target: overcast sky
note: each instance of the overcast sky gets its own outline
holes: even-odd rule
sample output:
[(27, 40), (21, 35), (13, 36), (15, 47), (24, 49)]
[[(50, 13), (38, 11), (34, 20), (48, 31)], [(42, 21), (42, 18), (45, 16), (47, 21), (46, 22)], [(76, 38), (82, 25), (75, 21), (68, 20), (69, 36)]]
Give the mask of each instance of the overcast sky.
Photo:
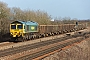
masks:
[(63, 17), (61, 18), (67, 17), (81, 19), (90, 19), (90, 0), (0, 0), (1, 1), (2, 1), (8, 4), (8, 7), (19, 7), (24, 10), (26, 9), (35, 10), (39, 10), (47, 12), (50, 16), (51, 14), (51, 17), (55, 18), (56, 17)]

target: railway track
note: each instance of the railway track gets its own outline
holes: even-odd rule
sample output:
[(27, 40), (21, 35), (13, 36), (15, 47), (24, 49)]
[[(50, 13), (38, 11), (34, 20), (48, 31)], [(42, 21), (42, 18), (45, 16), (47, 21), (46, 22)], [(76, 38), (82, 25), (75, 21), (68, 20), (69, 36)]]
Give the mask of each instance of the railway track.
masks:
[[(39, 60), (41, 58), (38, 59), (38, 57), (39, 57), (52, 52), (59, 49), (59, 50), (65, 47), (74, 43), (82, 41), (83, 38), (79, 38), (78, 40), (71, 41), (66, 43), (55, 46), (51, 47), (51, 48), (40, 51), (33, 54), (31, 54), (21, 57), (17, 59), (14, 60), (34, 60), (32, 59), (36, 60), (36, 59)], [(44, 58), (44, 57), (43, 56), (43, 58)]]
[[(64, 41), (68, 39), (74, 38), (80, 36), (84, 36), (86, 34), (80, 34), (78, 35), (68, 36), (58, 39), (54, 40), (44, 41), (41, 42), (28, 45), (26, 45), (18, 47), (8, 49), (4, 50), (0, 50), (0, 57), (4, 57), (9, 55), (13, 55), (21, 52), (26, 51), (37, 48), (48, 45), (53, 44), (55, 43)], [(53, 46), (53, 48), (54, 48), (54, 47)]]
[[(48, 53), (52, 53), (54, 51), (59, 50), (59, 51), (63, 49), (61, 48), (67, 47), (65, 46), (71, 45), (75, 43), (80, 42), (85, 39), (90, 37), (90, 34), (86, 35), (82, 37), (76, 37), (75, 35), (76, 39), (74, 40), (72, 40), (68, 42), (61, 44), (60, 44), (56, 46), (54, 46), (50, 48), (48, 48), (44, 50), (39, 51), (35, 53), (24, 56), (16, 59), (14, 60), (40, 60), (47, 56), (48, 54), (51, 55)], [(44, 56), (43, 57), (43, 55), (44, 55)]]
[[(37, 43), (26, 45), (18, 47), (8, 49), (2, 50), (0, 50), (0, 57), (3, 57), (8, 55), (12, 55), (20, 52), (27, 51), (28, 50), (37, 48), (43, 46), (55, 43), (63, 41), (67, 39), (70, 39), (72, 37), (63, 37), (63, 38), (55, 40), (50, 41), (52, 40), (44, 41)], [(12, 52), (12, 53), (11, 54), (11, 52)]]
[(8, 48), (8, 46), (14, 44), (11, 42), (3, 42), (1, 43), (0, 44), (0, 50), (2, 50), (6, 48)]
[(9, 44), (9, 42), (2, 42), (4, 43), (0, 43), (0, 46), (3, 46)]

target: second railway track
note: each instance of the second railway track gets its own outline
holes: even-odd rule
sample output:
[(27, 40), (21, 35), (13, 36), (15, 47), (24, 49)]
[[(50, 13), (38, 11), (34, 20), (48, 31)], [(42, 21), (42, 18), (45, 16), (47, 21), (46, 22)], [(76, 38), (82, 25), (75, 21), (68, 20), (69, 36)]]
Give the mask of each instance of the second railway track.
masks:
[[(73, 36), (77, 38), (68, 39), (71, 41), (67, 41), (64, 43), (59, 44), (50, 48), (47, 47), (46, 49), (42, 50), (32, 54), (29, 54), (25, 56), (15, 59), (16, 60), (26, 60), (24, 59), (29, 60), (40, 60), (47, 56), (50, 52), (51, 53), (56, 50), (62, 50), (62, 48), (67, 47), (65, 46), (71, 45), (75, 43), (80, 42), (85, 39), (90, 37), (90, 33), (89, 35), (84, 35), (83, 37), (79, 37), (75, 36)], [(44, 57), (44, 55), (45, 55), (45, 56)]]
[[(0, 57), (2, 58), (9, 55), (13, 55), (21, 52), (26, 51), (37, 48), (51, 44), (57, 43), (58, 42), (65, 41), (65, 40), (77, 37), (82, 36), (83, 37), (87, 35), (85, 34), (77, 34), (79, 35), (68, 36), (58, 39), (54, 40), (44, 41), (41, 42), (28, 45), (26, 45), (18, 47), (8, 49), (4, 50), (1, 50), (0, 53)], [(75, 40), (73, 43), (76, 42)], [(67, 43), (65, 46), (68, 45)], [(51, 52), (53, 50), (52, 48)], [(55, 48), (54, 46), (53, 48)], [(81, 40), (80, 39), (80, 41), (81, 41)], [(63, 47), (64, 47), (64, 46), (63, 45)], [(57, 49), (57, 48), (56, 47), (56, 49)], [(30, 59), (30, 58), (29, 57), (29, 59)]]
[[(83, 38), (79, 38), (78, 40), (70, 41), (71, 42), (63, 43), (63, 44), (60, 44), (56, 46), (54, 46), (50, 48), (48, 48), (41, 51), (18, 58), (14, 60), (25, 60), (26, 59), (26, 60), (33, 60), (34, 59), (34, 60), (39, 60), (40, 59), (40, 56), (46, 55), (45, 54), (47, 54), (59, 49), (61, 49), (67, 46), (77, 42), (79, 42), (82, 41)], [(38, 58), (39, 57), (39, 58)], [(44, 57), (43, 57), (44, 58)], [(42, 59), (42, 58), (41, 59)]]

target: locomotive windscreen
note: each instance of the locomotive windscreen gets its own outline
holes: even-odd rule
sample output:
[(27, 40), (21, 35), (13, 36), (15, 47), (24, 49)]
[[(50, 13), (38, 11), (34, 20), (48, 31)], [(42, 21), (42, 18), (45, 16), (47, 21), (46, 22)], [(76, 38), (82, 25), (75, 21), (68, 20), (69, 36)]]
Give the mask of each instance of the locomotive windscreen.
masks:
[(23, 29), (23, 25), (17, 25), (17, 29)]
[(16, 29), (16, 25), (11, 25), (11, 29)]

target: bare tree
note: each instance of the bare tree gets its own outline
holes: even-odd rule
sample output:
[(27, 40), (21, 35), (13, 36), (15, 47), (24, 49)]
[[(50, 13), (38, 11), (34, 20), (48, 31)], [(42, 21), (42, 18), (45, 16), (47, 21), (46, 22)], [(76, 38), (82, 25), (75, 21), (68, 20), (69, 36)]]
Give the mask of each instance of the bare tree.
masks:
[(1, 33), (5, 33), (7, 29), (7, 24), (8, 22), (7, 23), (8, 19), (10, 13), (10, 9), (8, 8), (6, 3), (2, 2), (0, 2), (0, 29)]

